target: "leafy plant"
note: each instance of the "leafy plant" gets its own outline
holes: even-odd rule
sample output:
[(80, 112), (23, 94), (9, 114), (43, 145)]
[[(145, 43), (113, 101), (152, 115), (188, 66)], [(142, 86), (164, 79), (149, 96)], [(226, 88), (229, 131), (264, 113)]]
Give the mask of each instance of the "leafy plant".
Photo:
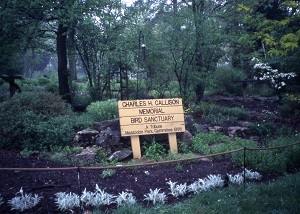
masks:
[(161, 160), (166, 153), (166, 149), (160, 144), (154, 140), (153, 140), (149, 146), (146, 145), (146, 144), (143, 146), (144, 150), (144, 156), (148, 157), (156, 161)]
[(105, 169), (107, 170), (103, 170), (102, 174), (101, 172), (101, 176), (103, 179), (113, 176), (116, 172), (116, 170), (112, 169)]
[(224, 107), (214, 104), (205, 102), (202, 102), (199, 104), (191, 107), (196, 115), (200, 115), (201, 116), (208, 122), (210, 122), (216, 124), (231, 123), (237, 120), (244, 120), (248, 118), (249, 118), (249, 112), (247, 111), (243, 108), (236, 107), (232, 108)]
[(191, 150), (194, 152), (204, 154), (208, 154), (212, 153), (210, 145), (223, 144), (227, 144), (231, 142), (231, 139), (228, 137), (217, 132), (211, 132), (209, 133), (198, 133), (194, 136), (191, 139)]
[(240, 69), (235, 69), (229, 66), (222, 66), (217, 68), (213, 75), (212, 79), (213, 81), (213, 85), (212, 89), (213, 93), (223, 95), (241, 95), (242, 91), (241, 89), (241, 85), (238, 83), (234, 83), (234, 81), (239, 80), (245, 79), (246, 77), (246, 73)]
[(8, 203), (12, 208), (12, 210), (17, 210), (22, 212), (23, 211), (27, 209), (29, 209), (35, 206), (39, 203), (40, 199), (40, 198), (36, 193), (33, 197), (31, 194), (28, 194), (24, 193), (22, 187), (19, 192), (16, 193), (16, 195), (20, 195), (21, 196), (17, 196), (8, 201)]
[(99, 188), (98, 184), (96, 184), (96, 188), (94, 192), (91, 192), (84, 190), (81, 196), (81, 201), (85, 203), (86, 206), (101, 207), (99, 206), (109, 205), (115, 203), (116, 203), (114, 199), (116, 197), (112, 195)]
[(150, 189), (150, 193), (146, 193), (148, 194), (144, 195), (145, 199), (143, 200), (152, 201), (153, 205), (156, 205), (154, 204), (159, 203), (164, 204), (166, 202), (167, 198), (167, 197), (163, 191), (161, 194), (160, 189), (155, 188), (157, 189), (154, 190)]
[(87, 108), (87, 112), (94, 120), (95, 121), (102, 121), (114, 119), (118, 117), (118, 110), (117, 101), (113, 99), (105, 101), (99, 101), (91, 103)]
[(174, 197), (183, 196), (187, 193), (187, 185), (186, 183), (177, 185), (177, 182), (174, 182), (170, 181), (166, 183), (169, 184), (170, 188), (169, 188), (171, 192), (171, 195), (176, 196)]
[(75, 208), (80, 206), (80, 199), (78, 195), (74, 193), (68, 193), (68, 194), (64, 192), (59, 192), (54, 195), (56, 195), (55, 202), (56, 203), (59, 210), (63, 211), (70, 210), (74, 210)]
[(131, 205), (136, 204), (136, 198), (131, 194), (133, 193), (123, 192), (123, 190), (121, 194), (120, 192), (118, 196), (116, 199), (117, 204), (118, 206)]
[(50, 145), (59, 145), (63, 146), (71, 142), (75, 133), (73, 129), (73, 121), (72, 112), (66, 106), (59, 96), (53, 94), (42, 92), (44, 93), (24, 93), (15, 95), (13, 98), (0, 104), (0, 117), (2, 118), (0, 121), (0, 148), (10, 148), (34, 150), (39, 150), (48, 149)]

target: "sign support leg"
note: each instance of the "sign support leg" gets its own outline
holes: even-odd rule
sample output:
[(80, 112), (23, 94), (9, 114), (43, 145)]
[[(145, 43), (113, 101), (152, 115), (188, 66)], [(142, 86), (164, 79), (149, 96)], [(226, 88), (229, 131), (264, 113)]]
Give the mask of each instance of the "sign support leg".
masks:
[(141, 159), (141, 155), (140, 142), (138, 134), (137, 136), (131, 136), (131, 146), (133, 153), (133, 158), (139, 159), (140, 157)]
[(168, 133), (168, 138), (169, 142), (170, 150), (173, 154), (178, 154), (177, 140), (176, 133)]

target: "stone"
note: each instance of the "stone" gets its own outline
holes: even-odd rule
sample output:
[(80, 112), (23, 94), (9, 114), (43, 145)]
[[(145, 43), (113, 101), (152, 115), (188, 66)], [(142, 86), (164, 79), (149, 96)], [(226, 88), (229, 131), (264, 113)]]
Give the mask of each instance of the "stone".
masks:
[(96, 155), (95, 150), (95, 148), (93, 147), (88, 147), (84, 149), (81, 153), (77, 154), (72, 157), (73, 161), (78, 162), (95, 162)]
[(190, 145), (192, 136), (192, 134), (187, 130), (182, 134), (181, 141), (187, 143), (185, 144)]
[(99, 132), (104, 131), (108, 128), (112, 128), (110, 129), (114, 131), (119, 131), (120, 133), (120, 122), (118, 118), (116, 119), (110, 120), (99, 122), (95, 122), (93, 125), (93, 129), (97, 130)]
[(76, 146), (81, 146), (86, 147), (94, 144), (96, 136), (100, 133), (96, 130), (90, 129), (84, 129), (86, 130), (78, 131), (73, 140), (73, 144), (78, 145)]
[(120, 131), (116, 130), (113, 130), (109, 127), (108, 126), (105, 130), (101, 131), (100, 132), (98, 136), (95, 141), (95, 144), (102, 147), (115, 146), (119, 144), (120, 144), (120, 137), (121, 139)]
[(249, 134), (250, 131), (249, 128), (245, 127), (233, 126), (235, 127), (228, 127), (229, 137), (244, 137), (248, 134)]
[(128, 149), (122, 149), (124, 150), (120, 150), (113, 153), (108, 159), (108, 160), (113, 161), (113, 160), (118, 161), (122, 161), (131, 156), (132, 155), (132, 151)]
[(195, 135), (197, 132), (197, 126), (196, 128), (195, 123), (191, 115), (185, 115), (184, 118), (185, 122), (185, 126), (186, 130), (187, 130), (193, 135)]
[(223, 127), (221, 126), (215, 126), (211, 127), (208, 127), (209, 132), (213, 132), (222, 131), (223, 129)]

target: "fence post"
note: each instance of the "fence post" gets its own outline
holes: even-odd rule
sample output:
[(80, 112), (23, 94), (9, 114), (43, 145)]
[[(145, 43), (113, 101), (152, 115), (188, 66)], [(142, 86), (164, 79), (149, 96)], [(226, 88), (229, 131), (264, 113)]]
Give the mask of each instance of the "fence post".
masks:
[(243, 162), (243, 169), (244, 167), (243, 175), (243, 179), (244, 189), (245, 187), (245, 180), (246, 176), (245, 178), (246, 166), (246, 147), (244, 147), (244, 151), (243, 158), (244, 159)]
[[(81, 197), (81, 191), (82, 193), (81, 189), (81, 185), (80, 174), (80, 168), (78, 165), (77, 170), (77, 177), (78, 181), (79, 195), (78, 193), (79, 197)], [(80, 201), (80, 213), (83, 214), (84, 210), (83, 211), (83, 206), (81, 200)]]

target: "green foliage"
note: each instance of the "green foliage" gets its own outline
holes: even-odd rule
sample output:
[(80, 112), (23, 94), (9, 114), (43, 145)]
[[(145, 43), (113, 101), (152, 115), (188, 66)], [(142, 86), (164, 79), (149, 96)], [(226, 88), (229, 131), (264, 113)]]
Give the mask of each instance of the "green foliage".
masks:
[(249, 128), (252, 133), (256, 135), (261, 136), (269, 137), (274, 136), (277, 131), (277, 128), (274, 123), (270, 123), (268, 122), (266, 123), (255, 123), (250, 125)]
[(291, 115), (294, 119), (299, 118), (300, 118), (300, 96), (295, 94), (286, 94), (281, 100), (281, 105), (279, 106), (279, 110), (282, 117), (287, 117), (287, 116), (291, 117)]
[(52, 145), (59, 145), (63, 146), (68, 144), (74, 136), (72, 112), (67, 108), (65, 103), (60, 98), (60, 97), (50, 93), (22, 93), (16, 95), (11, 99), (0, 104), (0, 117), (2, 118), (0, 122), (0, 148), (14, 148), (34, 150), (41, 150), (49, 148)]
[(254, 123), (249, 126), (249, 130), (255, 135), (268, 139), (274, 139), (281, 136), (287, 136), (292, 134), (292, 132), (291, 128), (288, 127), (283, 125), (284, 126), (280, 126), (270, 122), (265, 122), (263, 123)]
[(144, 151), (144, 156), (148, 157), (156, 161), (160, 160), (164, 157), (166, 153), (166, 149), (160, 144), (154, 140), (153, 140), (150, 145), (147, 145), (145, 142), (143, 147)]
[(285, 214), (292, 213), (298, 213), (300, 209), (300, 182), (298, 182), (300, 178), (300, 173), (293, 174), (287, 175), (275, 181), (269, 183), (251, 184), (246, 184), (246, 186), (230, 186), (226, 189), (221, 188), (211, 191), (206, 191), (196, 195), (188, 200), (179, 203), (167, 205), (161, 205), (149, 208), (142, 208), (138, 205), (135, 207), (121, 207), (112, 213), (119, 214), (132, 213), (137, 214), (141, 213), (146, 214), (172, 214), (195, 213), (201, 213), (205, 214), (216, 213), (281, 213)]
[[(293, 169), (299, 167), (300, 155), (300, 145), (295, 145), (295, 146), (284, 148), (269, 150), (263, 150), (247, 151), (246, 158), (246, 164), (251, 167), (255, 167), (259, 170), (269, 172), (274, 172), (283, 173), (287, 171), (287, 169)], [(274, 147), (283, 146), (297, 142), (300, 140), (300, 136), (296, 136), (294, 137), (282, 137), (269, 141), (269, 147)]]
[(214, 73), (213, 74), (213, 85), (212, 89), (211, 89), (213, 93), (221, 95), (241, 95), (242, 93), (242, 84), (233, 81), (243, 80), (247, 77), (244, 71), (232, 68), (233, 67), (225, 66), (227, 67), (223, 66), (222, 67), (218, 67)]
[(231, 142), (231, 141), (228, 137), (217, 132), (211, 132), (209, 133), (198, 133), (194, 136), (192, 137), (191, 142), (191, 150), (194, 152), (204, 154), (210, 154), (213, 152), (211, 148), (213, 148), (210, 146), (217, 144), (227, 144)]
[(102, 165), (106, 165), (107, 161), (108, 154), (107, 153), (103, 148), (97, 148), (99, 149), (95, 150), (96, 155), (95, 158), (95, 162), (98, 164)]
[(218, 105), (204, 102), (202, 102), (199, 104), (191, 107), (191, 111), (194, 112), (195, 115), (202, 116), (205, 121), (212, 124), (220, 125), (226, 123), (232, 123), (237, 120), (244, 120), (248, 118), (249, 114), (245, 109), (236, 107), (232, 108), (223, 107)]
[(99, 101), (91, 103), (87, 108), (87, 113), (92, 117), (94, 121), (102, 121), (114, 119), (118, 117), (118, 110), (117, 101), (113, 99), (105, 101)]
[(107, 170), (103, 170), (101, 174), (101, 177), (104, 179), (110, 177), (112, 177), (116, 172), (116, 170), (112, 169), (105, 169)]

